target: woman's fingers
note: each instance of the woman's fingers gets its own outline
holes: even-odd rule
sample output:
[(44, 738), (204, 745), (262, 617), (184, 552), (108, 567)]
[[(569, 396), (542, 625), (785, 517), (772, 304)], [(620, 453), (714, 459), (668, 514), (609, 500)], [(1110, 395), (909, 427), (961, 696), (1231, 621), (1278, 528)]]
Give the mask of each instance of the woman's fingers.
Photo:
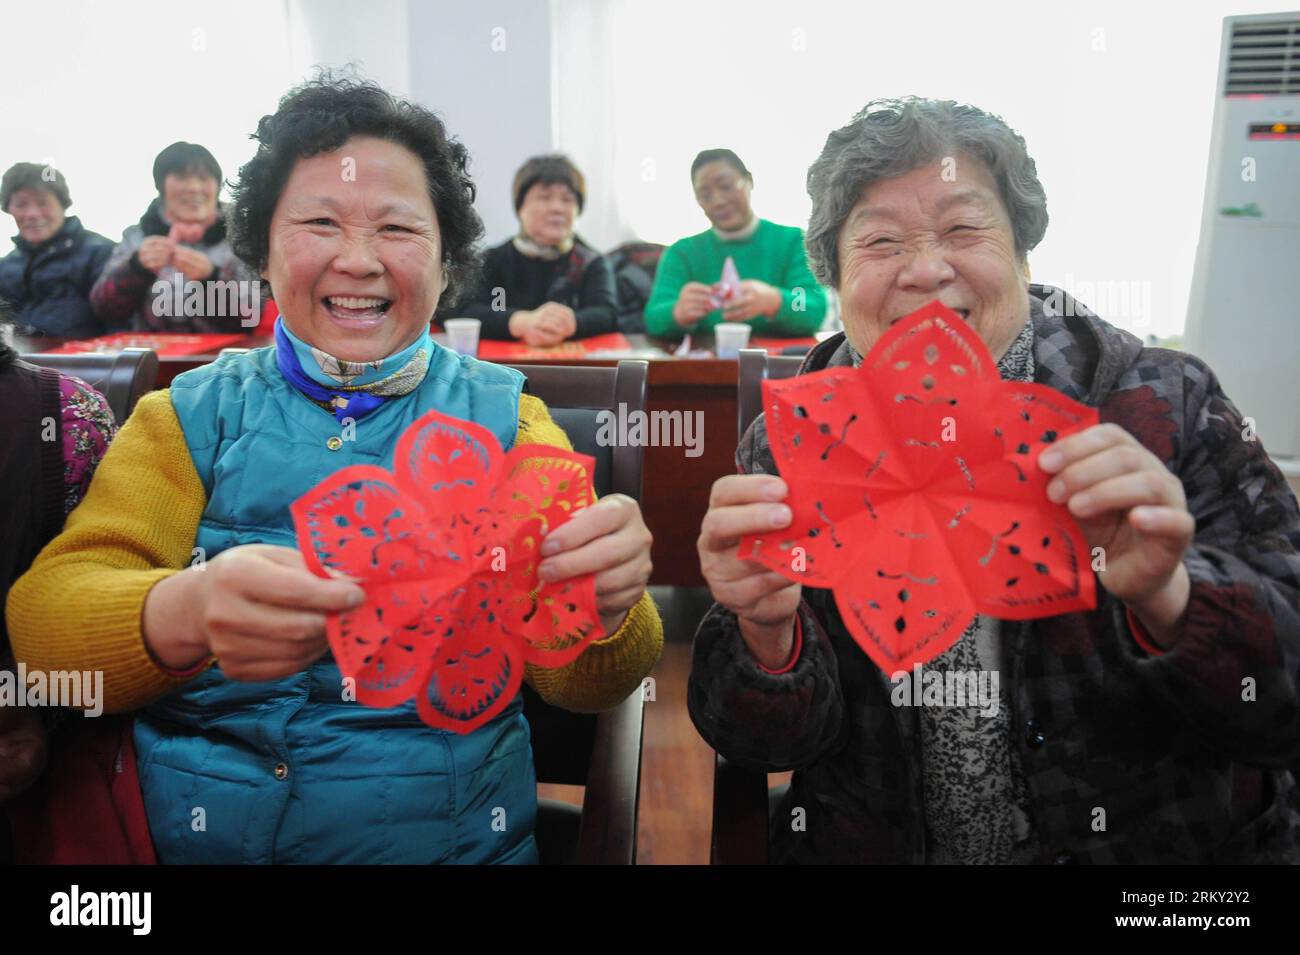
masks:
[(1079, 519), (1091, 518), (1107, 512), (1124, 510), (1143, 505), (1182, 505), (1181, 485), (1166, 470), (1161, 472), (1150, 470), (1136, 471), (1109, 478), (1071, 495), (1067, 502), (1069, 512)]
[(1141, 448), (1135, 438), (1119, 425), (1112, 423), (1105, 423), (1090, 427), (1056, 442), (1039, 454), (1038, 461), (1040, 468), (1049, 473), (1057, 473), (1079, 461), (1117, 445), (1130, 445)]
[(639, 587), (643, 587), (648, 580), (653, 568), (648, 556), (637, 551), (632, 558), (610, 566), (596, 574), (595, 581), (597, 598), (605, 597)]
[(1076, 459), (1053, 477), (1048, 483), (1047, 494), (1052, 501), (1060, 503), (1077, 493), (1108, 479), (1126, 474), (1155, 469), (1164, 470), (1163, 465), (1146, 449), (1135, 443), (1118, 442), (1088, 455)]
[[(304, 611), (339, 612), (359, 605), (365, 600), (365, 592), (358, 584), (343, 580), (326, 580), (311, 573), (304, 567), (285, 563), (289, 558), (262, 555), (250, 555), (237, 567), (223, 568), (230, 579), (230, 590), (251, 601)], [(217, 571), (215, 560), (209, 567), (209, 571)], [(302, 556), (295, 551), (290, 551), (300, 562)]]
[(715, 481), (711, 489), (709, 504), (710, 508), (763, 501), (783, 501), (788, 495), (788, 486), (781, 477), (773, 475), (745, 475), (727, 475)]
[(324, 637), (327, 617), (324, 612), (312, 612), (244, 599), (231, 599), (226, 607), (215, 607), (209, 610), (209, 626), (231, 632), (251, 634), (270, 643), (312, 643)]
[(719, 583), (710, 589), (716, 601), (744, 617), (765, 598), (788, 588), (801, 586), (777, 573), (764, 568), (759, 572), (749, 574), (737, 580)]
[(780, 477), (765, 475), (728, 475), (715, 482), (711, 492), (709, 509), (703, 521), (697, 545), (703, 574), (715, 600), (742, 619), (786, 620), (797, 606), (801, 590), (800, 585), (756, 562), (744, 559), (739, 555), (740, 539), (749, 534), (761, 534), (790, 524), (793, 512), (784, 502), (789, 488)]
[(758, 534), (789, 526), (793, 513), (787, 504), (776, 502), (733, 505), (713, 508), (707, 512), (702, 524), (700, 542), (703, 549), (715, 551), (726, 550), (737, 547), (742, 537), (751, 534)]
[(754, 297), (750, 291), (744, 288), (724, 307), (723, 314), (724, 319), (730, 321), (741, 321), (749, 319), (755, 314)]
[(581, 546), (597, 538), (611, 533), (628, 524), (641, 521), (639, 505), (629, 497), (619, 494), (604, 497), (580, 511), (571, 519), (548, 534), (542, 543), (541, 550), (542, 557), (550, 557)]
[(653, 537), (643, 523), (637, 502), (622, 495), (612, 495), (593, 504), (547, 536), (542, 547), (543, 560), (539, 567), (539, 578), (545, 582), (554, 582), (590, 573), (594, 575), (598, 612), (606, 625), (613, 626), (613, 619), (624, 613), (641, 598), (652, 572), (650, 553)]
[(200, 603), (197, 611), (203, 642), (232, 678), (241, 680), (279, 678), (306, 668), (327, 650), (326, 614), (358, 606), (366, 597), (360, 585), (347, 580), (320, 579), (307, 570), (301, 554), (294, 549), (264, 545), (249, 545), (225, 551), (195, 574), (201, 574)]
[(649, 551), (639, 536), (617, 533), (606, 536), (544, 561), (539, 568), (539, 578), (545, 582), (554, 582), (589, 573), (600, 573), (608, 568), (616, 567), (629, 562)]
[[(580, 528), (572, 528), (570, 535), (557, 542), (551, 538), (572, 526), (578, 517), (547, 537), (542, 553), (548, 554), (539, 567), (539, 576), (544, 581), (557, 581), (588, 573), (597, 573), (629, 563), (638, 561), (649, 569), (649, 553), (653, 538), (641, 520), (635, 502), (629, 502), (633, 512), (625, 505), (607, 509), (604, 513), (594, 514), (596, 507), (586, 509), (580, 516), (592, 515)], [(546, 545), (556, 546), (561, 550), (551, 552)]]
[(249, 629), (218, 629), (212, 635), (210, 648), (222, 669), (232, 679), (251, 681), (283, 678), (306, 669), (328, 650), (328, 642), (323, 629), (317, 634), (300, 633), (289, 639), (270, 635), (269, 630), (275, 628), (263, 616), (252, 622), (243, 624)]
[(624, 614), (634, 606), (640, 599), (645, 590), (644, 586), (637, 586), (616, 593), (597, 597), (597, 612), (600, 617), (612, 617)]
[(0, 805), (21, 793), (39, 777), (44, 768), (47, 756), (46, 730), (38, 714), (23, 709), (10, 723), (7, 731), (0, 734)]
[(1129, 514), (1130, 523), (1144, 534), (1166, 538), (1172, 541), (1190, 541), (1195, 532), (1195, 518), (1185, 507), (1159, 506), (1137, 506)]

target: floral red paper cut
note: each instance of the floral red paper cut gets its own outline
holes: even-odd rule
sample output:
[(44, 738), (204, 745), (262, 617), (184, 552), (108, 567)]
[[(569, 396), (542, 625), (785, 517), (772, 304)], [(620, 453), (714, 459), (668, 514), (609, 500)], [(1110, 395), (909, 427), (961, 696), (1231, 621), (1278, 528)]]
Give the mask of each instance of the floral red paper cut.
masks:
[(1097, 423), (1097, 411), (1038, 383), (1003, 382), (985, 345), (957, 314), (935, 301), (892, 326), (856, 369), (838, 368), (762, 384), (767, 430), (778, 469), (787, 482), (793, 521), (784, 531), (745, 538), (740, 553), (804, 585), (832, 589), (840, 615), (858, 644), (883, 671), (891, 673), (930, 661), (956, 642), (977, 613), (1003, 619), (1029, 619), (1094, 608), (1096, 586), (1086, 541), (1068, 510), (1046, 498), (1049, 475), (1036, 465), (1038, 454), (1049, 444)]
[(435, 727), (466, 734), (496, 717), (518, 693), (526, 663), (555, 668), (570, 663), (600, 634), (593, 574), (542, 585), (537, 576), (542, 538), (591, 503), (592, 458), (546, 445), (519, 445), (504, 455), (494, 435), (481, 426), (430, 411), (413, 423), (397, 441), (393, 472), (371, 465), (346, 466), (292, 503), (299, 547), (310, 570), (321, 576), (347, 575), (361, 581), (368, 598), (359, 608), (328, 616), (329, 644), (344, 675), (355, 679), (357, 702), (389, 708), (414, 698), (423, 721)]

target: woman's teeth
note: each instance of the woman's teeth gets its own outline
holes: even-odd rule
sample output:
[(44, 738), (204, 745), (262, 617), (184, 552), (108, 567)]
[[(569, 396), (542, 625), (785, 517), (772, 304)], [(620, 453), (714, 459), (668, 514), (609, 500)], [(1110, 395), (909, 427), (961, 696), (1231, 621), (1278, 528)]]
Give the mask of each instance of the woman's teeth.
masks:
[(391, 302), (385, 299), (379, 298), (335, 296), (324, 299), (330, 311), (339, 317), (348, 318), (358, 318), (373, 317), (383, 314), (388, 308)]

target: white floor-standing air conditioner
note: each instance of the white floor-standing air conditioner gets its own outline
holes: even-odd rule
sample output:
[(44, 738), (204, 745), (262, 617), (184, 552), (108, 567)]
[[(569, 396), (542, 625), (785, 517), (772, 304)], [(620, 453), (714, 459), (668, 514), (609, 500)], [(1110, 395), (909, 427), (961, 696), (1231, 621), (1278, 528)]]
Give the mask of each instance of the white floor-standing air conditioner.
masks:
[(1209, 363), (1244, 416), (1254, 420), (1256, 432), (1279, 467), (1291, 476), (1300, 475), (1300, 12), (1225, 18), (1204, 209), (1186, 329), (1186, 348)]

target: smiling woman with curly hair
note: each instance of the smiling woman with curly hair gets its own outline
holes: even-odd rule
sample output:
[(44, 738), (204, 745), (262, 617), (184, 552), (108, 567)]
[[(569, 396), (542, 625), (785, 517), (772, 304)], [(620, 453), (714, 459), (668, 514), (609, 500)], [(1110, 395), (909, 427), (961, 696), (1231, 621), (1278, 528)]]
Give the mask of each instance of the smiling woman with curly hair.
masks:
[[(106, 710), (139, 709), (134, 734), (142, 793), (157, 856), (164, 862), (533, 862), (536, 791), (528, 727), (517, 695), (499, 716), (463, 736), (424, 725), (413, 701), (383, 710), (350, 702), (325, 636), (326, 614), (358, 606), (367, 594), (351, 580), (316, 578), (297, 551), (289, 505), (329, 474), (352, 463), (392, 467), (394, 444), (410, 424), (430, 409), (486, 427), (507, 450), (516, 440), (570, 447), (540, 400), (523, 394), (521, 373), (454, 354), (431, 341), (429, 319), (466, 276), (480, 231), (465, 152), (432, 113), (367, 83), (327, 76), (291, 91), (257, 127), (258, 148), (234, 189), (233, 238), (236, 250), (269, 281), (281, 313), (275, 344), (192, 371), (140, 401), (67, 528), (13, 590), (8, 610), (16, 655), (32, 668), (103, 670)], [(650, 534), (633, 499), (611, 494), (546, 537), (554, 550), (538, 568), (546, 582), (594, 572), (602, 633), (576, 661), (556, 670), (528, 666), (525, 678), (549, 703), (588, 712), (614, 706), (638, 687), (658, 656), (663, 630), (648, 595)], [(205, 810), (204, 831), (192, 829), (192, 809)]]

